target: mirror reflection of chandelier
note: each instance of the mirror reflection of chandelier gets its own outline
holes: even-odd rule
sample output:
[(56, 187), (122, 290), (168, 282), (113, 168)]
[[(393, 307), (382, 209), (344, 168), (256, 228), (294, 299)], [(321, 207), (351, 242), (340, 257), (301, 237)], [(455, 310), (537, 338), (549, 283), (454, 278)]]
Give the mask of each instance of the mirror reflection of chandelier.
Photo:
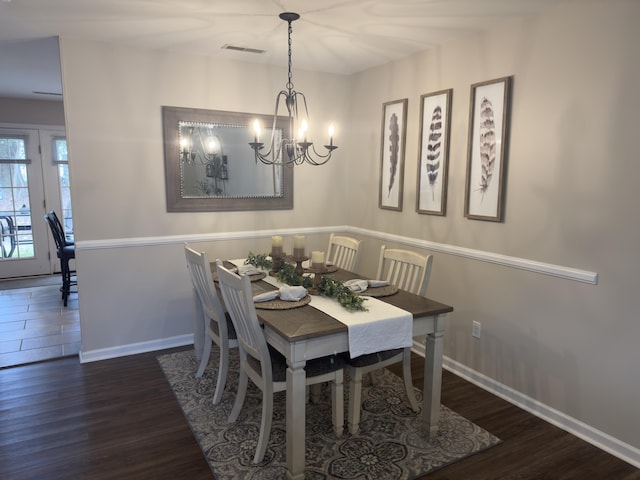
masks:
[(181, 125), (180, 132), (180, 156), (183, 163), (189, 164), (193, 164), (196, 160), (197, 154), (193, 147), (193, 135), (194, 127), (188, 127), (189, 132), (187, 136), (182, 134), (183, 128)]
[(223, 180), (227, 180), (228, 178), (227, 157), (222, 152), (222, 145), (219, 138), (214, 135), (207, 138), (207, 142), (205, 146), (205, 157), (207, 158), (206, 171), (206, 176), (209, 178), (214, 178)]
[(204, 165), (204, 174), (206, 178), (200, 181), (196, 187), (204, 193), (208, 195), (219, 195), (225, 193), (225, 183), (228, 179), (228, 165), (227, 156), (223, 154), (223, 147), (219, 137), (212, 132), (211, 129), (204, 126), (192, 126), (187, 127), (181, 126), (180, 150), (180, 154), (182, 162), (189, 165)]
[[(314, 165), (322, 165), (330, 160), (333, 152), (338, 147), (333, 144), (333, 136), (335, 132), (333, 125), (329, 125), (329, 144), (324, 146), (325, 151), (319, 154), (312, 142), (308, 140), (307, 134), (309, 117), (306, 99), (302, 92), (295, 92), (292, 80), (292, 43), (291, 38), (292, 28), (291, 23), (301, 17), (298, 13), (284, 12), (278, 16), (288, 23), (288, 80), (285, 89), (280, 91), (277, 96), (268, 152), (263, 152), (265, 143), (259, 141), (262, 128), (258, 120), (253, 122), (254, 141), (248, 144), (254, 149), (256, 162), (260, 161), (265, 164), (273, 164), (284, 165), (308, 163)], [(283, 132), (282, 139), (275, 136), (277, 119), (281, 99), (287, 110), (289, 132)], [(300, 99), (301, 108), (299, 110), (298, 99)]]

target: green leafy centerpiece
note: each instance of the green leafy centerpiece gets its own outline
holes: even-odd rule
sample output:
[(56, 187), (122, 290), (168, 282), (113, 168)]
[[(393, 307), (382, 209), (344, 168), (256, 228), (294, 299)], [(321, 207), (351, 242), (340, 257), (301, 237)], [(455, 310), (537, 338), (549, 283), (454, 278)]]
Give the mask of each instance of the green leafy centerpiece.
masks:
[(260, 269), (268, 270), (272, 268), (273, 262), (269, 258), (268, 254), (253, 254), (250, 250), (245, 261), (245, 265), (251, 265), (257, 268), (262, 268)]
[[(368, 311), (364, 304), (367, 299), (357, 294), (347, 287), (340, 281), (330, 276), (325, 275), (317, 288), (320, 294), (327, 297), (336, 299), (341, 306), (349, 311)], [(275, 277), (281, 282), (291, 286), (303, 286), (308, 289), (313, 287), (313, 280), (308, 276), (304, 276), (297, 273), (294, 265), (288, 261), (284, 261)], [(267, 254), (254, 254), (250, 251), (244, 264), (250, 264), (257, 268), (268, 270), (272, 268), (272, 263)]]

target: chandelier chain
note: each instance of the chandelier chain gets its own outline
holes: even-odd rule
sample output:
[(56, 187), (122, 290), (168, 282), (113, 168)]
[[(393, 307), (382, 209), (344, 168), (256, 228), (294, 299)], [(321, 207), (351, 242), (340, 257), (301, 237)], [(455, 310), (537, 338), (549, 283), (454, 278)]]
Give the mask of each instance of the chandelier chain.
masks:
[(288, 23), (288, 80), (287, 87), (290, 92), (293, 88), (292, 75), (292, 41), (291, 37), (292, 33), (292, 23), (290, 20)]

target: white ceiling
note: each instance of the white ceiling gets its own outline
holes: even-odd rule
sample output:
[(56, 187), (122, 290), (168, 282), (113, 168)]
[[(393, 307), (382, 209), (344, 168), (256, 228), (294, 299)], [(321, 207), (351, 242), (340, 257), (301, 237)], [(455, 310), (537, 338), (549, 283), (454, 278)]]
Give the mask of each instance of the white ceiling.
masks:
[[(573, 0), (226, 0), (0, 0), (0, 96), (60, 99), (50, 95), (33, 95), (33, 91), (61, 93), (56, 36), (117, 43), (140, 48), (166, 50), (285, 66), (287, 59), (287, 24), (277, 17), (282, 11), (298, 12), (302, 17), (293, 23), (293, 68), (344, 74), (358, 72), (496, 25), (512, 18), (536, 13), (545, 8)], [(226, 44), (264, 50), (263, 54), (236, 52), (220, 48)]]

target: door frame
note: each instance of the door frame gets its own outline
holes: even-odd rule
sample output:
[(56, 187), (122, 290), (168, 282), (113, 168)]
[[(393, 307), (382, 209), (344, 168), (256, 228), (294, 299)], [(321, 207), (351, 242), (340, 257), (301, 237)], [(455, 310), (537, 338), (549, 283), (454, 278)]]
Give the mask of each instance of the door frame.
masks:
[(27, 149), (27, 158), (31, 159), (28, 167), (29, 185), (29, 196), (32, 224), (32, 233), (34, 241), (34, 257), (22, 259), (10, 259), (1, 261), (2, 268), (0, 278), (24, 277), (37, 275), (52, 274), (59, 270), (56, 248), (55, 244), (44, 219), (46, 212), (52, 209), (61, 212), (61, 204), (58, 183), (57, 165), (53, 163), (51, 141), (53, 137), (66, 136), (65, 126), (18, 124), (0, 123), (0, 130), (1, 134), (28, 136)]

